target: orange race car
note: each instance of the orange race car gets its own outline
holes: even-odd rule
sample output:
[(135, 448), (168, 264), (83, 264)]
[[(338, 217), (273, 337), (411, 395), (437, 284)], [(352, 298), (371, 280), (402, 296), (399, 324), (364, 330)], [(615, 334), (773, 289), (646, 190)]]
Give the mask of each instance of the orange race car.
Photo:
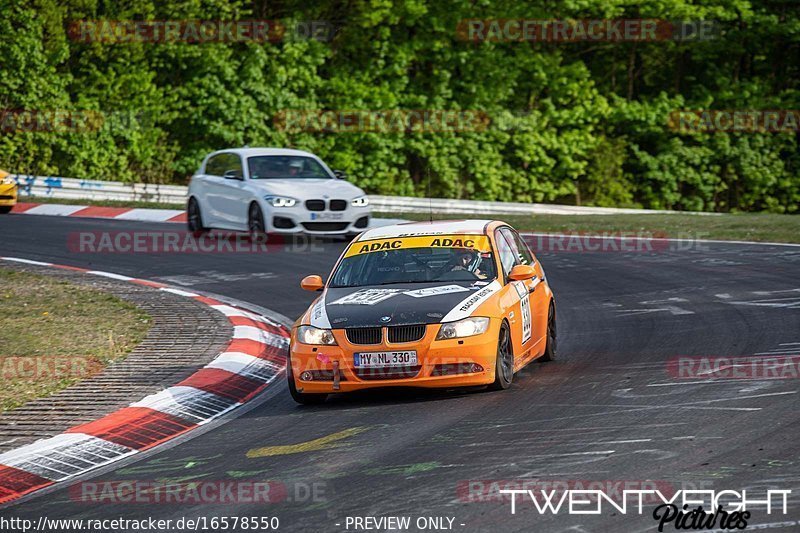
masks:
[(287, 374), (290, 392), (298, 403), (308, 404), (324, 402), (328, 394), (377, 387), (398, 386), (451, 388), (465, 386), (488, 385), (500, 390), (510, 387), (514, 373), (536, 358), (553, 360), (556, 347), (556, 324), (554, 295), (546, 280), (544, 270), (518, 233), (503, 221), (465, 220), (397, 224), (365, 231), (349, 244), (335, 265), (327, 284), (317, 275), (305, 277), (300, 285), (306, 290), (322, 292), (305, 314), (293, 325)]

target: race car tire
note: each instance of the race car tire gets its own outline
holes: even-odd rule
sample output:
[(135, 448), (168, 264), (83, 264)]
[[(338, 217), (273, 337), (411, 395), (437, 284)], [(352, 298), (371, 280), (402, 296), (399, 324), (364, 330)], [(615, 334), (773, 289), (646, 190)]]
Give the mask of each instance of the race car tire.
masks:
[(302, 393), (297, 390), (293, 374), (291, 361), (288, 361), (287, 368), (288, 388), (293, 399), (298, 403), (304, 405), (318, 405), (326, 401), (328, 395), (323, 393)]
[(555, 307), (553, 302), (551, 300), (549, 307), (547, 329), (547, 339), (544, 353), (540, 358), (541, 362), (553, 361), (556, 357), (557, 337)]
[(0, 214), (7, 214), (11, 212), (13, 206), (0, 206)]
[(187, 225), (190, 232), (197, 236), (205, 233), (210, 230), (203, 225), (202, 215), (199, 204), (195, 198), (190, 198), (187, 207)]
[(248, 213), (248, 229), (251, 237), (260, 237), (266, 235), (266, 227), (262, 211), (258, 204), (252, 203), (249, 208)]
[(504, 321), (501, 326), (498, 341), (497, 356), (495, 368), (495, 380), (490, 387), (494, 390), (504, 390), (509, 388), (512, 384), (514, 372), (514, 359), (511, 338), (510, 329)]

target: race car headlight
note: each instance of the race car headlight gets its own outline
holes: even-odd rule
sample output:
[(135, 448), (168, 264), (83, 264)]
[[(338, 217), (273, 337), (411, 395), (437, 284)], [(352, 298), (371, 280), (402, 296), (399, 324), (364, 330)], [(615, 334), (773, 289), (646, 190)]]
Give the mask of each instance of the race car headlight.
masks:
[(351, 201), (351, 205), (354, 207), (364, 207), (368, 205), (369, 205), (369, 198), (366, 196), (363, 196), (356, 198)]
[(331, 331), (327, 329), (322, 329), (311, 326), (299, 326), (297, 334), (297, 339), (300, 343), (312, 345), (337, 345), (336, 341)]
[(276, 196), (265, 196), (264, 199), (274, 207), (291, 207), (298, 203), (296, 199), (288, 197)]
[(458, 321), (442, 324), (435, 340), (443, 340), (478, 335), (486, 332), (489, 325), (489, 318), (485, 317), (470, 317)]

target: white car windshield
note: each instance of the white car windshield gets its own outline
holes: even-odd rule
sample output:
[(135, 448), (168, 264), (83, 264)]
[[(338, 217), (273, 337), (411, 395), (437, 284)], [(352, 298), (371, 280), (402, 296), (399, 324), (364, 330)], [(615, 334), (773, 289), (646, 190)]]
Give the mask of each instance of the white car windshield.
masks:
[(248, 158), (248, 166), (250, 179), (286, 179), (319, 178), (328, 179), (333, 178), (319, 162), (312, 158), (303, 156), (256, 156)]

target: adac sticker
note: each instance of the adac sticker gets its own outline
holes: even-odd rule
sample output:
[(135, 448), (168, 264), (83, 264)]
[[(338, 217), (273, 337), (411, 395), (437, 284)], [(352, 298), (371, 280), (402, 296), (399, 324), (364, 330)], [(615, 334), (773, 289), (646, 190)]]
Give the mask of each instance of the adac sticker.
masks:
[(476, 250), (483, 252), (489, 252), (490, 248), (488, 236), (482, 235), (472, 235), (463, 234), (459, 235), (446, 235), (420, 236), (353, 242), (345, 254), (345, 257), (369, 253), (411, 248), (464, 248)]

